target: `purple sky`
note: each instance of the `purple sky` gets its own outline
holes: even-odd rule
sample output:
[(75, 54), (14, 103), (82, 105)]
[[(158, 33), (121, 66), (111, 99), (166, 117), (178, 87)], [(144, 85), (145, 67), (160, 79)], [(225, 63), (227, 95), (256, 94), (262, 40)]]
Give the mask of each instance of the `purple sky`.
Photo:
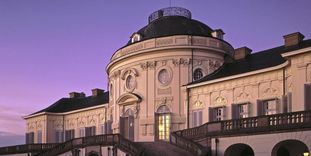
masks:
[[(161, 8), (169, 7), (169, 0), (117, 0), (111, 1), (103, 0), (0, 0), (0, 135), (0, 146), (10, 144), (1, 142), (3, 136), (20, 135), (25, 134), (25, 121), (20, 117), (44, 108), (63, 97), (67, 97), (69, 92), (74, 91), (84, 92), (88, 95), (92, 94), (90, 90), (97, 87), (106, 89), (107, 83), (105, 68), (112, 54), (119, 48), (126, 44), (131, 34), (146, 25), (149, 14)], [(226, 34), (225, 39), (235, 47), (247, 46), (256, 52), (283, 44), (283, 35), (299, 31), (304, 34), (307, 38), (311, 38), (311, 22), (310, 18), (311, 12), (311, 0), (305, 0), (272, 0), (261, 1), (237, 0), (231, 1), (219, 0), (215, 1), (199, 0), (192, 1), (188, 0), (172, 0), (172, 5), (184, 7), (190, 10), (194, 19), (200, 20), (214, 29), (219, 28), (223, 29)], [(23, 143), (20, 139), (18, 143)]]

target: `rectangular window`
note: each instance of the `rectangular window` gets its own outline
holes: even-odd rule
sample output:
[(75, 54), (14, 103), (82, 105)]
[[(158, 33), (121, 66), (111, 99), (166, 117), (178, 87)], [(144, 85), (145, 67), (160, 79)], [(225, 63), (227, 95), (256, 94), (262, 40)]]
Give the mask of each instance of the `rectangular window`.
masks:
[(42, 143), (42, 131), (40, 130), (38, 131), (37, 132), (37, 143)]
[(267, 100), (263, 101), (263, 109), (264, 115), (269, 115), (276, 114), (277, 112), (277, 100), (275, 99), (271, 100)]
[(26, 133), (26, 144), (30, 144), (34, 143), (34, 132), (28, 132), (30, 133)]
[(101, 134), (107, 134), (106, 131), (106, 127), (104, 123), (102, 126), (101, 124)]
[(203, 114), (202, 110), (196, 110), (192, 112), (192, 127), (196, 127), (202, 125), (202, 119), (203, 117), (202, 112)]
[(209, 121), (219, 121), (224, 120), (225, 114), (225, 107), (218, 107), (214, 108), (210, 108), (209, 111)]
[(214, 117), (215, 121), (220, 121), (224, 119), (224, 107), (220, 107), (218, 108), (214, 108), (214, 112), (215, 116)]
[(238, 119), (245, 118), (249, 117), (249, 103), (241, 103), (239, 104), (232, 104), (232, 119)]
[(66, 130), (65, 133), (65, 141), (66, 141), (70, 140), (74, 138), (74, 129), (70, 129), (72, 130)]
[(62, 130), (56, 130), (55, 135), (55, 141), (56, 143), (60, 143), (63, 142), (64, 138), (64, 134)]
[(84, 128), (80, 128), (79, 131), (79, 137), (85, 137), (85, 128), (83, 127)]
[(305, 110), (311, 110), (311, 84), (305, 84), (304, 87), (304, 100)]
[(239, 104), (238, 107), (239, 118), (247, 118), (249, 115), (249, 107), (248, 109), (249, 104), (245, 103), (246, 104)]
[(94, 126), (90, 127), (86, 127), (85, 130), (85, 136), (92, 136), (96, 135), (96, 127)]

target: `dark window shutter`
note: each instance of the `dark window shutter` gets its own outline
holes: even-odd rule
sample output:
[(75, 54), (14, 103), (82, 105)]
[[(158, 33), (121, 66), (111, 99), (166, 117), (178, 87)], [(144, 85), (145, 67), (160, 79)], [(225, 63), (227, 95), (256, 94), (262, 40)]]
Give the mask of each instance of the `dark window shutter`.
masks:
[(282, 95), (282, 101), (281, 99), (282, 103), (282, 109), (283, 107), (282, 111), (283, 113), (288, 112), (288, 107), (287, 109), (288, 103), (287, 104), (288, 100), (286, 99), (288, 99), (287, 95)]
[(215, 119), (214, 110), (213, 108), (209, 108), (209, 122), (215, 121), (214, 117)]
[(106, 133), (111, 134), (112, 134), (112, 120), (109, 120), (108, 123), (107, 127), (108, 126), (107, 128), (108, 132)]
[(30, 143), (34, 143), (34, 132), (31, 132), (30, 135)]
[(60, 142), (63, 142), (64, 140), (64, 131), (59, 132), (61, 133), (61, 138)]
[(65, 133), (65, 141), (68, 141), (70, 138), (69, 134), (70, 136), (70, 131), (66, 130)]
[(198, 117), (199, 121), (198, 119), (198, 125), (202, 125), (203, 120), (202, 122), (203, 118), (203, 113), (204, 112), (200, 111), (198, 113)]
[(237, 104), (232, 104), (231, 107), (232, 105), (231, 109), (232, 115), (232, 119), (238, 119), (239, 117), (239, 108)]
[(261, 100), (257, 100), (257, 116), (264, 115), (264, 110), (263, 101)]
[(120, 118), (119, 125), (120, 123), (119, 128), (120, 134), (124, 136), (125, 132), (124, 126), (125, 122), (123, 121), (127, 118), (121, 117)]
[(289, 92), (287, 94), (287, 112), (291, 112), (292, 110), (292, 94), (293, 93)]
[(157, 113), (155, 113), (155, 124), (154, 128), (155, 140), (159, 140), (159, 133), (158, 129), (159, 123), (159, 114)]
[(92, 135), (96, 135), (96, 126), (91, 127), (93, 128), (92, 133)]
[(311, 84), (305, 84), (304, 87), (304, 98), (305, 110), (310, 110), (311, 108)]
[(26, 133), (26, 144), (29, 144), (29, 133)]
[(90, 131), (89, 127), (85, 127), (85, 135), (86, 137), (90, 136)]
[(197, 125), (197, 112), (195, 111), (193, 111), (192, 116), (192, 127), (196, 127)]
[(135, 141), (134, 140), (134, 116), (132, 115), (128, 117), (129, 121), (129, 127), (128, 125), (129, 129), (129, 140)]
[(58, 143), (59, 143), (59, 132), (57, 130), (55, 133), (55, 142)]

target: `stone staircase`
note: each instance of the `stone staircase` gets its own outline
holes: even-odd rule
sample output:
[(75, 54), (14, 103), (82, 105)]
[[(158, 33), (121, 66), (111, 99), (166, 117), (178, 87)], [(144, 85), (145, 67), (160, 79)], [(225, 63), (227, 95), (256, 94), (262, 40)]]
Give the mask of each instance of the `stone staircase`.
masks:
[(146, 156), (196, 156), (191, 153), (183, 149), (171, 144), (168, 142), (161, 141), (158, 141), (154, 142), (137, 142), (137, 144), (145, 149), (143, 155)]

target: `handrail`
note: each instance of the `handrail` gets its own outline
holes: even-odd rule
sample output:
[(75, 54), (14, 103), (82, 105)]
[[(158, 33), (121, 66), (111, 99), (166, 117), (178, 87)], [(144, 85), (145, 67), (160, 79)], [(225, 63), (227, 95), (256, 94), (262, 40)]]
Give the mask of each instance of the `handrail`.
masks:
[(19, 145), (4, 147), (0, 147), (0, 155), (9, 154), (10, 154), (27, 153), (31, 151), (32, 152), (39, 152), (47, 150), (52, 148), (56, 146), (58, 144), (56, 143), (46, 143), (44, 144), (29, 144)]
[(267, 132), (271, 133), (274, 131), (289, 130), (307, 128), (311, 128), (311, 111), (300, 111), (298, 112), (283, 113), (281, 114), (267, 115), (238, 119), (209, 122), (197, 127), (177, 131), (171, 133), (170, 142), (193, 153), (200, 156), (203, 155), (207, 155), (210, 151), (209, 147), (204, 147), (200, 144), (196, 143), (195, 140), (214, 137), (222, 135), (222, 136), (227, 135), (241, 134), (245, 135), (246, 134), (263, 133)]
[(170, 143), (175, 145), (192, 153), (198, 156), (207, 156), (209, 152), (207, 148), (192, 140), (181, 136), (179, 133), (180, 132), (172, 132), (170, 135)]
[(138, 156), (142, 155), (144, 149), (136, 144), (136, 143), (126, 139), (121, 135), (119, 134), (107, 134), (103, 135), (100, 135), (85, 137), (80, 138), (76, 138), (60, 144), (50, 150), (44, 152), (39, 154), (39, 156), (52, 156), (67, 152), (68, 151), (79, 148), (83, 148), (89, 146), (99, 145), (112, 146), (116, 147), (125, 152), (129, 154), (134, 156)]
[(283, 114), (266, 115), (239, 119), (227, 120), (213, 122), (209, 122), (197, 127), (176, 131), (176, 133), (185, 138), (193, 140), (198, 139), (223, 135), (244, 134), (264, 133), (267, 132), (271, 133), (275, 131), (299, 129), (307, 128), (311, 128), (311, 111), (298, 111), (300, 112), (281, 113)]
[(143, 154), (144, 149), (138, 145), (136, 143), (126, 139), (122, 135), (118, 134), (105, 134), (103, 135), (89, 136), (87, 137), (75, 138), (68, 141), (62, 143), (50, 144), (29, 144), (13, 146), (5, 147), (1, 147), (0, 150), (0, 155), (8, 154), (29, 153), (39, 153), (36, 155), (43, 156), (53, 156), (64, 153), (68, 151), (89, 146), (101, 145), (102, 146), (114, 146), (127, 153), (134, 156), (139, 156)]

